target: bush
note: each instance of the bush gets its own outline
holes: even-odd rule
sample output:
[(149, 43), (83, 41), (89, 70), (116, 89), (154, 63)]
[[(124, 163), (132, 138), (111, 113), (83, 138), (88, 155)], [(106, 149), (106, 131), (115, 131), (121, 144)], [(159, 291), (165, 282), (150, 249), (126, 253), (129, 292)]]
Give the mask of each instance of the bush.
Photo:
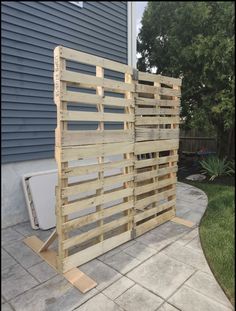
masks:
[(227, 161), (226, 158), (222, 159), (222, 160), (216, 157), (210, 157), (205, 160), (200, 161), (200, 165), (202, 166), (203, 170), (202, 169), (203, 174), (206, 174), (210, 176), (210, 179), (208, 179), (212, 181), (216, 178), (220, 176), (226, 175), (230, 175), (234, 174), (235, 170), (234, 169), (234, 165), (232, 165), (232, 162)]

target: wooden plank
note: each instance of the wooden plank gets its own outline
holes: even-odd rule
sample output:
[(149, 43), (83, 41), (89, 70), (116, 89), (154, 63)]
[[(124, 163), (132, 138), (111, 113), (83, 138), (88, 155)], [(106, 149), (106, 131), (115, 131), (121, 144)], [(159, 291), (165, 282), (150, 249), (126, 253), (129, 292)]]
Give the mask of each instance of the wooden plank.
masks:
[(146, 171), (147, 172), (136, 173), (135, 176), (134, 181), (137, 182), (143, 181), (149, 179), (157, 177), (160, 177), (168, 174), (174, 172), (176, 172), (178, 168), (175, 166), (168, 168), (162, 168), (162, 169)]
[(192, 222), (188, 220), (183, 219), (178, 217), (175, 217), (171, 219), (171, 221), (191, 228), (196, 225)]
[(151, 140), (173, 139), (177, 139), (179, 136), (179, 129), (173, 129), (147, 128), (141, 128), (137, 127), (135, 128), (136, 136), (136, 141)]
[(44, 242), (39, 239), (38, 237), (34, 236), (30, 236), (23, 240), (24, 243), (29, 247), (36, 253), (53, 268), (56, 270), (58, 270), (57, 259), (57, 254), (55, 251), (51, 250), (41, 251), (42, 252), (38, 251), (43, 247), (44, 243)]
[(153, 152), (157, 152), (175, 149), (178, 149), (179, 141), (178, 139), (175, 139), (171, 140), (167, 140), (157, 141), (153, 141), (150, 145), (150, 142), (139, 142), (135, 143), (135, 153), (136, 155), (141, 154), (149, 153)]
[[(145, 219), (158, 213), (166, 210), (174, 206), (176, 202), (177, 201), (173, 200), (157, 206), (148, 210), (141, 212), (143, 213), (138, 213), (138, 214), (134, 216), (134, 221), (137, 222), (138, 222)], [(158, 217), (157, 215), (156, 217)]]
[(129, 121), (130, 122), (134, 122), (134, 117), (135, 116), (122, 113), (110, 113), (94, 112), (74, 111), (61, 111), (61, 120), (68, 121), (101, 121), (106, 122), (104, 121), (117, 122), (125, 122)]
[(157, 99), (151, 99), (139, 97), (137, 97), (136, 101), (136, 105), (139, 106), (152, 106), (157, 107), (155, 106), (162, 107), (176, 107), (180, 106), (180, 100), (175, 100)]
[(64, 176), (70, 177), (75, 176), (80, 176), (95, 173), (107, 170), (111, 170), (116, 168), (120, 168), (121, 169), (125, 167), (133, 165), (133, 161), (131, 160), (123, 160), (119, 161), (116, 161), (112, 162), (102, 163), (97, 164), (87, 165), (72, 167), (69, 168), (64, 170), (63, 175)]
[(93, 131), (66, 131), (62, 132), (62, 137), (61, 142), (62, 146), (84, 145), (102, 143), (126, 142), (129, 141), (129, 142), (133, 142), (133, 135), (132, 131), (126, 130), (109, 130), (101, 132), (102, 131), (95, 130)]
[(159, 87), (142, 84), (137, 84), (136, 87), (136, 91), (139, 93), (147, 93), (154, 94), (158, 92), (159, 92), (160, 95), (171, 96), (181, 97), (180, 96), (181, 94), (179, 90), (169, 88)]
[(179, 109), (173, 109), (172, 107), (170, 108), (164, 108), (157, 107), (153, 108), (136, 108), (135, 111), (135, 115), (179, 115)]
[(105, 78), (97, 77), (91, 75), (83, 74), (71, 71), (66, 70), (62, 70), (60, 76), (61, 81), (78, 85), (83, 88), (94, 88), (94, 89), (98, 86), (105, 88), (114, 92), (121, 92), (130, 91), (134, 92), (134, 85), (123, 82), (118, 81)]
[(66, 249), (67, 249), (76, 245), (78, 245), (89, 240), (98, 236), (102, 233), (105, 233), (123, 225), (128, 223), (130, 220), (130, 216), (126, 216), (115, 220), (105, 224), (103, 224), (96, 228), (88, 231), (79, 235), (69, 238), (68, 239), (63, 241), (63, 248)]
[(67, 102), (84, 104), (89, 105), (93, 105), (102, 104), (106, 106), (117, 107), (125, 107), (134, 106), (134, 102), (132, 99), (120, 98), (109, 96), (105, 96), (103, 97), (99, 95), (89, 94), (79, 92), (65, 91), (67, 92), (61, 94), (61, 97), (62, 101), (67, 101)]
[(175, 215), (175, 211), (173, 210), (169, 210), (171, 211), (166, 212), (159, 216), (148, 221), (144, 222), (144, 223), (137, 226), (136, 227), (135, 232), (135, 236), (137, 237), (150, 230), (161, 224), (162, 224), (167, 221), (171, 220)]
[(175, 192), (172, 188), (171, 190), (169, 190), (164, 192), (153, 194), (155, 195), (148, 196), (142, 199), (136, 200), (135, 209), (142, 210), (144, 210), (144, 208), (153, 203), (160, 201), (160, 200), (168, 198), (168, 196), (169, 196)]
[(74, 287), (78, 288), (81, 292), (85, 294), (87, 292), (97, 286), (97, 283), (92, 279), (85, 274), (80, 270), (77, 268), (73, 268), (71, 269), (63, 274), (63, 275)]
[(80, 63), (92, 65), (97, 66), (101, 66), (101, 67), (120, 72), (132, 74), (133, 70), (131, 66), (130, 66), (113, 61), (96, 56), (78, 51), (68, 48), (64, 47), (60, 47), (61, 49), (61, 57), (72, 61), (76, 61)]
[(57, 237), (57, 232), (55, 228), (51, 234), (48, 239), (44, 242), (42, 246), (39, 250), (39, 252), (41, 252), (47, 250), (50, 245), (55, 241)]
[[(104, 234), (101, 228), (102, 227), (104, 223), (103, 219), (100, 219), (97, 223), (97, 224), (99, 227), (99, 231), (98, 240), (99, 242), (103, 241), (104, 237)], [(104, 68), (99, 66), (96, 66), (96, 76), (101, 78), (102, 80), (104, 77)], [(100, 86), (97, 86), (96, 89), (96, 94), (102, 97), (104, 96), (104, 88)], [(104, 194), (104, 188), (102, 185), (98, 190), (97, 188), (96, 195), (99, 196), (100, 196)], [(104, 123), (102, 119), (98, 126), (98, 130), (102, 132), (103, 134), (104, 130)], [(104, 107), (102, 103), (101, 103), (97, 105), (97, 109), (100, 113), (104, 113)], [(98, 173), (98, 177), (99, 181), (103, 182), (104, 180), (104, 173), (103, 171)], [(96, 206), (96, 211), (98, 212), (103, 210), (103, 206), (102, 204)], [(98, 163), (103, 163), (104, 161), (104, 157), (102, 156), (100, 157), (98, 157)]]
[[(158, 181), (154, 182), (144, 185), (138, 186), (137, 187), (137, 184), (134, 190), (135, 195), (139, 195), (143, 193), (149, 192), (153, 190), (160, 189), (159, 183), (161, 182)], [(172, 183), (172, 182), (170, 179), (169, 185), (173, 184)], [(172, 194), (173, 194), (171, 190), (167, 190)], [(166, 193), (169, 195), (169, 192)]]
[(89, 158), (103, 156), (109, 156), (127, 153), (127, 152), (131, 152), (133, 149), (133, 143), (131, 142), (122, 142), (122, 143), (100, 144), (84, 146), (73, 146), (68, 148), (60, 149), (59, 148), (59, 152), (61, 152), (61, 161), (63, 162), (76, 160), (84, 158)]
[[(56, 191), (56, 227), (58, 238), (58, 269), (62, 272), (62, 266), (63, 258), (68, 255), (67, 251), (64, 251), (62, 245), (62, 240), (67, 238), (66, 234), (62, 230), (62, 223), (66, 221), (68, 217), (64, 217), (62, 214), (61, 205), (67, 203), (67, 198), (61, 198), (61, 187), (66, 187), (68, 182), (67, 178), (62, 179), (61, 177), (63, 169), (68, 168), (68, 162), (62, 162), (61, 155), (56, 146), (55, 151), (55, 157), (57, 162), (58, 172), (58, 187)], [(60, 80), (60, 72), (66, 69), (66, 62), (61, 57), (61, 47), (56, 47), (54, 50), (54, 82), (55, 86), (54, 95), (54, 101), (57, 106), (57, 127), (56, 132), (57, 132), (55, 144), (59, 142), (61, 138), (61, 132), (67, 129), (67, 122), (63, 122), (61, 119), (60, 110), (67, 110), (67, 102), (61, 100), (60, 94), (66, 91), (66, 84)]]
[(182, 79), (178, 78), (176, 78), (160, 75), (143, 72), (139, 71), (138, 74), (138, 79), (144, 81), (157, 82), (162, 83), (168, 85), (174, 85), (181, 86), (182, 82)]
[(64, 262), (63, 266), (65, 271), (69, 268), (68, 267), (74, 266), (75, 267), (83, 264), (99, 256), (120, 245), (130, 240), (131, 238), (131, 231), (128, 231), (113, 237), (112, 237), (92, 246), (85, 249), (77, 253), (67, 257), (64, 261)]
[(63, 230), (71, 230), (83, 227), (84, 226), (92, 223), (100, 219), (105, 219), (103, 218), (109, 217), (116, 214), (133, 208), (133, 206), (132, 202), (126, 202), (106, 208), (100, 211), (96, 212), (74, 219), (70, 220), (63, 224)]
[(141, 116), (137, 116), (136, 118), (135, 125), (147, 125), (164, 124), (178, 124), (180, 123), (180, 119), (177, 115), (177, 117), (153, 117)]
[(144, 159), (135, 161), (135, 167), (138, 168), (148, 167), (148, 166), (167, 163), (170, 161), (174, 161), (173, 162), (178, 160), (178, 155), (175, 156), (169, 156), (156, 158), (148, 159)]
[(73, 184), (68, 184), (68, 187), (64, 188), (62, 188), (62, 196), (65, 197), (76, 194), (90, 191), (98, 189), (102, 187), (106, 187), (111, 185), (130, 181), (134, 179), (134, 178), (133, 174), (125, 174), (121, 173), (123, 174), (118, 174), (111, 176), (104, 177), (102, 180), (96, 179), (98, 178), (94, 179), (88, 181), (72, 183)]
[(116, 200), (132, 195), (133, 189), (129, 188), (125, 189), (124, 189), (116, 191), (112, 191), (108, 193), (106, 193), (100, 196), (93, 196), (90, 198), (88, 198), (80, 200), (76, 200), (75, 202), (67, 204), (63, 206), (62, 207), (62, 211), (63, 215), (68, 215), (74, 213), (78, 211), (81, 211), (87, 208), (94, 207), (98, 206), (97, 205), (109, 203), (111, 201)]
[(179, 90), (174, 89), (170, 88), (159, 87), (142, 84), (137, 84), (136, 86), (136, 90), (139, 94), (140, 93), (146, 94), (145, 93), (152, 94), (156, 94), (158, 91), (160, 95), (171, 96), (181, 97), (180, 96), (181, 94)]
[[(69, 270), (62, 275), (72, 284), (72, 285), (78, 289), (83, 293), (85, 293), (91, 289), (97, 286), (97, 283), (77, 268), (73, 268), (71, 269), (70, 265), (68, 265), (66, 270)], [(39, 238), (35, 236), (32, 236), (25, 239), (24, 243), (28, 246), (35, 252), (53, 268), (58, 272), (59, 272), (57, 268), (57, 255), (55, 251), (49, 250), (47, 250), (42, 252), (38, 251), (43, 248), (43, 244), (44, 244)]]

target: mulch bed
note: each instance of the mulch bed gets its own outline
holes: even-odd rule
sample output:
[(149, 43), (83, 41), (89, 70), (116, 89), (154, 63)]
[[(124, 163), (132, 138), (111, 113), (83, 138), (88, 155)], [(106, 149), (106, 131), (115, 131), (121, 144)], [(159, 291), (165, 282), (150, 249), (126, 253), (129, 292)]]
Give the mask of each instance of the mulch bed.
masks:
[[(202, 173), (201, 171), (202, 169), (198, 161), (194, 158), (187, 158), (180, 161), (179, 161), (178, 165), (178, 169), (177, 176), (178, 180), (183, 182), (186, 181), (186, 177), (190, 175), (196, 174), (200, 174)], [(235, 176), (223, 176), (216, 178), (210, 182), (208, 177), (204, 180), (200, 182), (202, 183), (208, 183), (224, 185), (231, 186), (235, 186)]]

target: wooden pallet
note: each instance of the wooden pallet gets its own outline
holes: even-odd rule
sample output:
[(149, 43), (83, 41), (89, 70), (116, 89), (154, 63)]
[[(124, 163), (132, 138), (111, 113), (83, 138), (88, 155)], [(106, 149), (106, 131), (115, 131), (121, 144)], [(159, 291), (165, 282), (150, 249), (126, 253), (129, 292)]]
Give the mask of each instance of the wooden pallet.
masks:
[(135, 236), (138, 236), (164, 222), (169, 220), (175, 216), (176, 192), (176, 178), (178, 155), (177, 151), (179, 143), (178, 139), (179, 135), (179, 122), (180, 90), (181, 80), (147, 73), (139, 72), (138, 77), (138, 82), (136, 86), (135, 121), (135, 188), (134, 192), (135, 196), (135, 211), (134, 222)]
[[(175, 203), (178, 139), (179, 133), (180, 79), (166, 77), (134, 71), (133, 67), (59, 46), (54, 50), (54, 100), (57, 107), (57, 119), (55, 156), (58, 167), (58, 186), (56, 192), (56, 232), (44, 244), (37, 242), (40, 247), (37, 251), (41, 254), (46, 251), (54, 238), (58, 237), (58, 248), (56, 269), (64, 274), (100, 255), (138, 236), (175, 216)], [(84, 65), (89, 66), (91, 74), (81, 73)], [(90, 124), (88, 130), (84, 130), (84, 124)], [(91, 289), (95, 283), (91, 282)]]

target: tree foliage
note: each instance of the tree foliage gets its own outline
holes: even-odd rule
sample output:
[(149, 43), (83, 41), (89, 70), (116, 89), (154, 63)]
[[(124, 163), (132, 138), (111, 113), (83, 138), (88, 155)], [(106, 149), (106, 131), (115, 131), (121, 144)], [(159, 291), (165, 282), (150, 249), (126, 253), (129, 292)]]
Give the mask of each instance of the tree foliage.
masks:
[(234, 63), (234, 23), (235, 19), (234, 10), (234, 2), (196, 2), (167, 2), (169, 1), (158, 2), (150, 1), (146, 7), (142, 20), (142, 25), (137, 41), (138, 51), (141, 55), (138, 61), (138, 69), (149, 71), (154, 68), (157, 74), (179, 77), (183, 78), (182, 88), (181, 113), (186, 119), (185, 126), (190, 127), (204, 128), (208, 129), (213, 127), (218, 134), (220, 144), (219, 148), (221, 151), (227, 147), (222, 145), (222, 135), (229, 135), (232, 131), (234, 127), (234, 115), (235, 111), (234, 98), (234, 84), (235, 80)]

